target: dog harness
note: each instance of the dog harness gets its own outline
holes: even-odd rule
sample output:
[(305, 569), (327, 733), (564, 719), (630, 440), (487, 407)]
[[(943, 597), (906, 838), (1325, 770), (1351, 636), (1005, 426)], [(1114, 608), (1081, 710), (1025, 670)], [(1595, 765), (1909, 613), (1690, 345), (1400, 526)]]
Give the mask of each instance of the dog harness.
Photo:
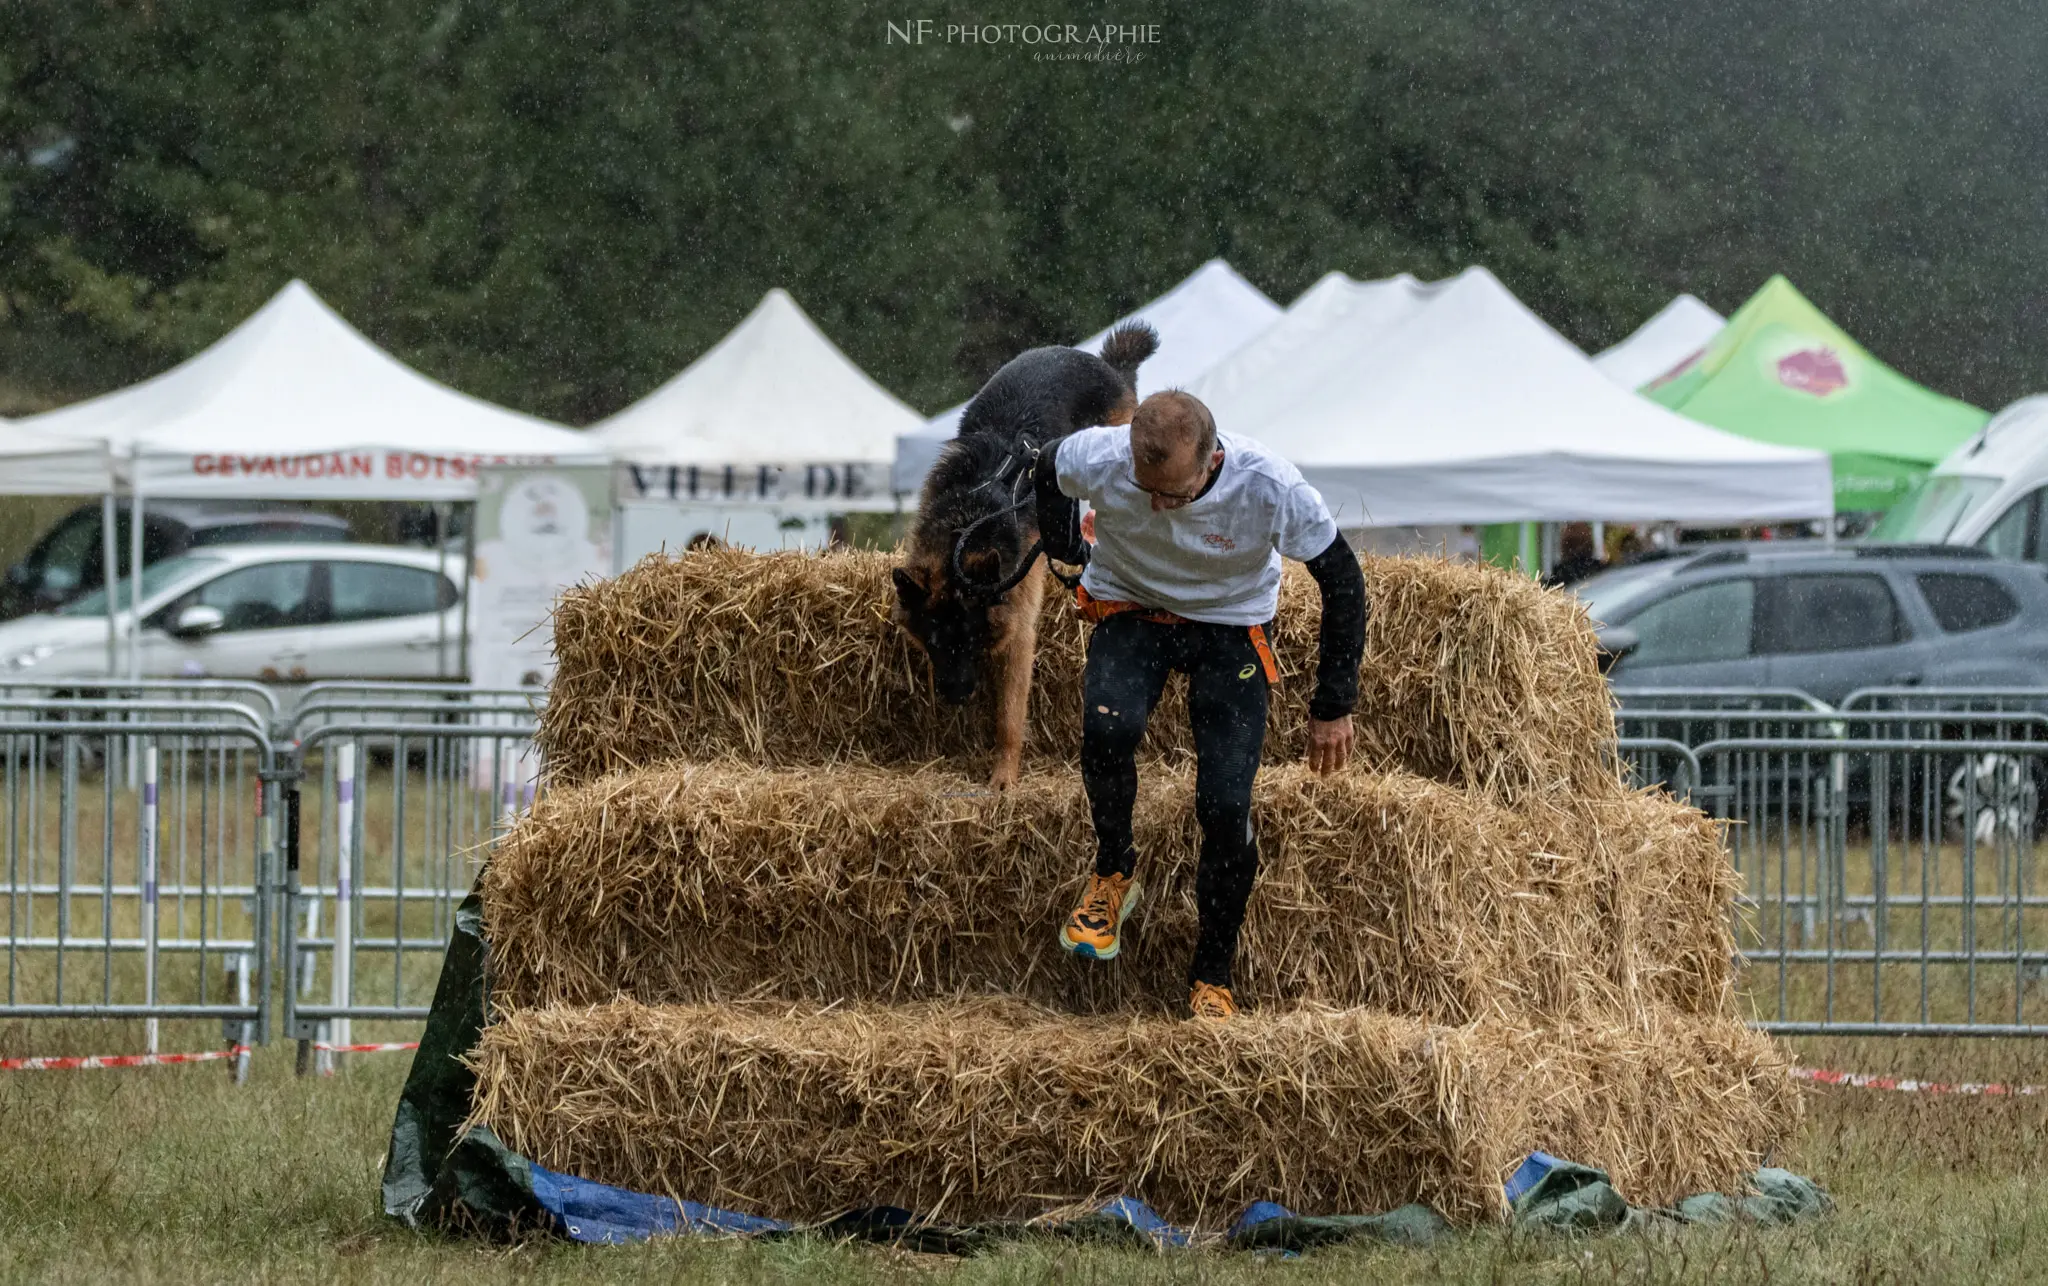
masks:
[[(1197, 623), (1173, 612), (1149, 608), (1134, 602), (1093, 598), (1084, 587), (1075, 586), (1077, 613), (1088, 624), (1098, 624), (1114, 616), (1137, 613), (1138, 619), (1157, 624), (1176, 625)], [(1279, 677), (1276, 660), (1262, 625), (1254, 624), (1246, 628), (1269, 684), (1277, 683)]]

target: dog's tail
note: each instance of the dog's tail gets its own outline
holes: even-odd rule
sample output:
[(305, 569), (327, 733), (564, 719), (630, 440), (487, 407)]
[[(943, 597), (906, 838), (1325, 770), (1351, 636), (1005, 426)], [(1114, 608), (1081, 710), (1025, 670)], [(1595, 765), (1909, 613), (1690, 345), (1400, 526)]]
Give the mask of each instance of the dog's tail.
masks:
[(1135, 395), (1137, 384), (1136, 376), (1139, 365), (1156, 353), (1159, 345), (1158, 335), (1151, 326), (1143, 322), (1131, 322), (1118, 327), (1110, 333), (1103, 345), (1101, 357), (1122, 379), (1129, 390)]

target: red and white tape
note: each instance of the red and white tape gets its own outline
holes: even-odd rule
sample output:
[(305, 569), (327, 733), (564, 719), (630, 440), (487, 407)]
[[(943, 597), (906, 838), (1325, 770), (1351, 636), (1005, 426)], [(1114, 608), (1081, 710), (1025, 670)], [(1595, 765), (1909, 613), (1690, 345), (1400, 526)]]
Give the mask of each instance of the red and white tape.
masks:
[(1996, 1083), (1945, 1083), (1845, 1072), (1818, 1068), (1796, 1067), (1792, 1071), (1793, 1078), (1824, 1084), (1858, 1088), (1943, 1095), (1978, 1096), (2029, 1096), (2048, 1093), (2048, 1086), (2032, 1085), (2008, 1085)]
[[(33, 1057), (0, 1059), (0, 1071), (85, 1070), (159, 1066), (217, 1061), (235, 1058), (251, 1053), (253, 1046), (237, 1045), (223, 1050), (184, 1053), (57, 1057)], [(313, 1048), (326, 1052), (357, 1053), (399, 1052), (418, 1049), (418, 1042), (393, 1042), (385, 1043), (337, 1045), (317, 1042)]]
[(68, 1057), (35, 1057), (0, 1059), (0, 1071), (67, 1070), (107, 1069), (205, 1062), (235, 1058), (250, 1051), (251, 1047), (238, 1045), (224, 1050), (185, 1053)]

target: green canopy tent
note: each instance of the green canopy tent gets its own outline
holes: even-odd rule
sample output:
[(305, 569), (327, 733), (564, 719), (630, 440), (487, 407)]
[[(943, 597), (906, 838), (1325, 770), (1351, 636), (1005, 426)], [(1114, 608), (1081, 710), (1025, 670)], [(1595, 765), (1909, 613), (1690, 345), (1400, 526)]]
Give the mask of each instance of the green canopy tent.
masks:
[(1699, 354), (1642, 387), (1641, 394), (1694, 420), (1759, 441), (1825, 450), (1832, 456), (1836, 511), (1844, 513), (1884, 510), (1902, 497), (1932, 466), (1985, 425), (1989, 413), (1919, 385), (1880, 362), (1779, 275), (1773, 277), (1729, 319), (1725, 327)]

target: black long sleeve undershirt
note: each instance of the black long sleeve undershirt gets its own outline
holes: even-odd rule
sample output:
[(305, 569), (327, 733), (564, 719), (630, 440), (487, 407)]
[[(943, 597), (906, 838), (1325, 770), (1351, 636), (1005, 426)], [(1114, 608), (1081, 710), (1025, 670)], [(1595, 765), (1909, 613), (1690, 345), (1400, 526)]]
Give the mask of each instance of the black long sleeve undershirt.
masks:
[(1340, 533), (1323, 552), (1305, 564), (1321, 593), (1322, 607), (1316, 687), (1308, 705), (1311, 718), (1321, 721), (1333, 720), (1351, 713), (1357, 700), (1358, 674), (1364, 646), (1368, 607), (1365, 584), (1359, 561)]
[(1084, 565), (1088, 559), (1087, 544), (1081, 532), (1079, 501), (1064, 494), (1059, 488), (1055, 460), (1060, 441), (1054, 441), (1040, 451), (1033, 473), (1033, 483), (1039, 529), (1045, 552), (1053, 560), (1071, 566)]

